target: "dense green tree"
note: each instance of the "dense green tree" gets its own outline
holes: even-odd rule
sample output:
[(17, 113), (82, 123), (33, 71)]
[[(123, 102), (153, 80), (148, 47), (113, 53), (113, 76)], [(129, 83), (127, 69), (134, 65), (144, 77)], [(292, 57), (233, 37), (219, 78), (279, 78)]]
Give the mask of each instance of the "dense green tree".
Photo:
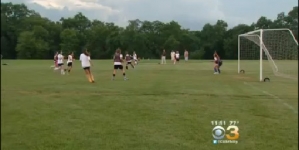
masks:
[(159, 58), (163, 49), (169, 52), (172, 50), (180, 51), (181, 54), (185, 49), (189, 51), (191, 59), (211, 59), (214, 51), (217, 51), (223, 59), (237, 59), (238, 35), (244, 33), (257, 29), (280, 28), (288, 28), (292, 30), (296, 38), (298, 38), (298, 6), (292, 8), (288, 13), (282, 12), (278, 14), (276, 20), (271, 20), (262, 15), (255, 23), (249, 25), (241, 24), (229, 29), (227, 23), (223, 20), (219, 20), (214, 24), (205, 24), (201, 31), (192, 31), (185, 29), (176, 21), (172, 21), (165, 23), (158, 21), (144, 21), (137, 19), (128, 21), (129, 25), (123, 28), (118, 26), (113, 23), (103, 22), (99, 20), (90, 20), (81, 13), (69, 18), (61, 18), (59, 22), (55, 22), (43, 17), (38, 13), (33, 10), (30, 10), (23, 4), (1, 3), (1, 53), (5, 58), (16, 59), (14, 58), (31, 59), (52, 59), (55, 52), (61, 50), (65, 53), (74, 52), (78, 56), (81, 52), (82, 48), (88, 48), (91, 53), (92, 58), (99, 59), (110, 59), (117, 48), (119, 48), (130, 53), (134, 51), (143, 58)]

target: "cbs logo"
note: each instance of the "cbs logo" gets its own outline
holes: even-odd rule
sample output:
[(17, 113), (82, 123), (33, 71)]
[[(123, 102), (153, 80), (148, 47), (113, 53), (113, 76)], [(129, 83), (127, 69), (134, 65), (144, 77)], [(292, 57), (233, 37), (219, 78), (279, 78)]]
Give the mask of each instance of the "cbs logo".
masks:
[[(231, 125), (233, 126), (228, 126), (226, 130), (221, 126), (215, 126), (212, 131), (212, 137), (213, 135), (214, 139), (219, 140), (223, 139), (226, 136), (227, 139), (230, 140), (237, 140), (239, 137), (239, 128), (236, 126)], [(229, 131), (228, 135), (227, 133), (226, 135), (226, 131)]]

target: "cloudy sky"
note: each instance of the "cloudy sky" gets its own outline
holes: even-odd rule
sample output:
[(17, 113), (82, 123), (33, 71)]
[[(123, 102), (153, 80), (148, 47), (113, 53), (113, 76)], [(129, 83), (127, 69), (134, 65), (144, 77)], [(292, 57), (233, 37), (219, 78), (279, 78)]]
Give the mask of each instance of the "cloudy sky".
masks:
[(274, 20), (279, 12), (284, 12), (288, 13), (294, 6), (298, 6), (298, 0), (2, 0), (2, 2), (24, 3), (31, 9), (33, 9), (40, 13), (42, 16), (47, 17), (53, 20), (58, 20), (62, 17), (70, 17), (79, 12), (84, 12), (82, 13), (91, 19), (97, 19), (108, 22), (113, 22), (118, 25), (123, 26), (127, 25), (128, 20), (136, 19), (153, 21), (158, 20), (165, 22), (173, 20), (177, 21), (185, 28), (189, 28), (193, 30), (198, 30), (202, 29), (203, 25), (207, 23), (214, 23), (219, 19), (225, 20), (229, 25), (231, 27), (241, 23), (251, 24), (252, 22), (256, 22), (261, 15)]

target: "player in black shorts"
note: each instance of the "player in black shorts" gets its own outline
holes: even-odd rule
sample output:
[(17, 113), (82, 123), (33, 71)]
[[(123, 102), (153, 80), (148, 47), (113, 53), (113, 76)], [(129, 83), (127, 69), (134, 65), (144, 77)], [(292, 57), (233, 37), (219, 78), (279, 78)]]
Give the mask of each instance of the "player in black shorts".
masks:
[(132, 61), (133, 57), (128, 54), (130, 53), (126, 52), (125, 58), (126, 62), (126, 69), (128, 69), (128, 65), (132, 65), (131, 66), (134, 70), (134, 64), (133, 66)]
[(114, 55), (114, 60), (113, 58), (114, 63), (114, 67), (112, 80), (114, 80), (116, 74), (116, 70), (122, 70), (123, 74), (124, 80), (128, 80), (127, 76), (126, 78), (125, 69), (123, 67), (123, 60), (122, 56), (121, 51), (120, 49), (117, 49), (115, 54)]
[(220, 57), (217, 53), (216, 51), (214, 54), (215, 63), (217, 67), (216, 68), (217, 72), (220, 74), (221, 73), (220, 68), (221, 67), (223, 63), (221, 59), (220, 58)]

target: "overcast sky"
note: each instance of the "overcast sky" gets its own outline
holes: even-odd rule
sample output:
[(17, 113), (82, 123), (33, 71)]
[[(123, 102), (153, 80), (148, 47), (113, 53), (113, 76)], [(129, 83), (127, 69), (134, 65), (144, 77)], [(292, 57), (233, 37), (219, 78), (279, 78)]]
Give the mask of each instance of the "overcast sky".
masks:
[(173, 20), (177, 21), (185, 28), (189, 28), (193, 30), (201, 30), (204, 24), (209, 23), (215, 23), (219, 18), (225, 21), (229, 24), (229, 28), (241, 23), (250, 24), (257, 21), (260, 16), (265, 16), (271, 19), (275, 19), (278, 13), (283, 12), (288, 13), (294, 6), (298, 6), (298, 0), (1, 0), (2, 2), (25, 3), (29, 8), (39, 12), (42, 16), (47, 17), (53, 20), (58, 20), (62, 17), (70, 17), (74, 15), (78, 12), (81, 12), (90, 19), (97, 19), (108, 22), (113, 22), (120, 26), (126, 26), (128, 21), (135, 19), (154, 21), (155, 20), (166, 22)]

